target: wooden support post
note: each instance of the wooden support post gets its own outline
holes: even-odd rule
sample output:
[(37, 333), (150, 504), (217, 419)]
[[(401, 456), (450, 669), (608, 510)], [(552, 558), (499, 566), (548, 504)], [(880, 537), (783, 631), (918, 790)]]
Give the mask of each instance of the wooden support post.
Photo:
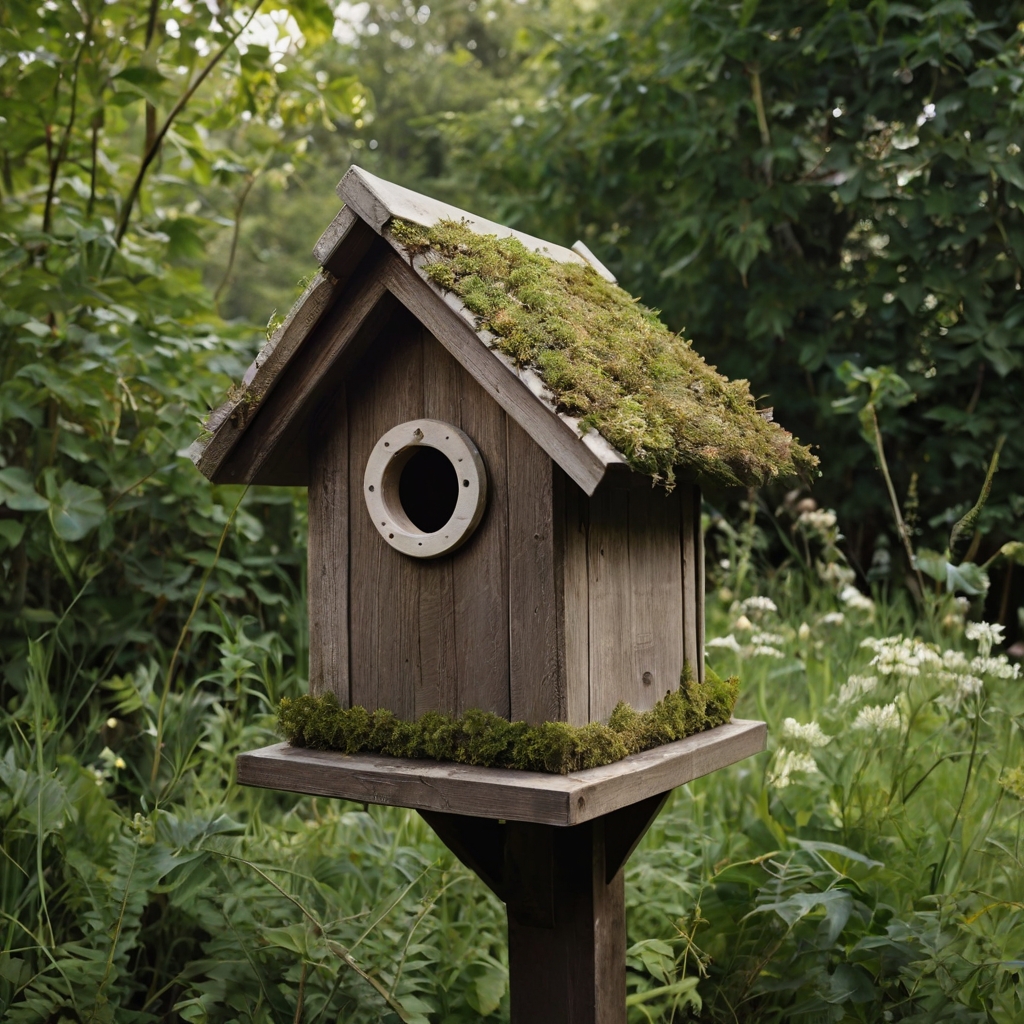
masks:
[(623, 866), (667, 799), (666, 792), (571, 828), (517, 821), (505, 822), (431, 811), (420, 812), (450, 850), (507, 904), (512, 1024), (626, 1024), (625, 923)]

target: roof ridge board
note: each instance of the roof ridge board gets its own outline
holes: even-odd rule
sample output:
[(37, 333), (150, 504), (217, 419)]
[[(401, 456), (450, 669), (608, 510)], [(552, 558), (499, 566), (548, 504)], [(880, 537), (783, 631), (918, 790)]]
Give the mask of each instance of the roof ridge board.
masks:
[[(516, 238), (528, 248), (561, 263), (576, 263), (586, 266), (593, 266), (592, 262), (579, 252), (512, 228), (375, 176), (356, 165), (352, 165), (337, 185), (336, 191), (340, 198), (352, 207), (377, 233), (383, 233), (383, 228), (391, 218), (395, 217), (429, 228), (444, 220), (462, 221), (476, 233)], [(602, 265), (605, 274), (610, 274)]]

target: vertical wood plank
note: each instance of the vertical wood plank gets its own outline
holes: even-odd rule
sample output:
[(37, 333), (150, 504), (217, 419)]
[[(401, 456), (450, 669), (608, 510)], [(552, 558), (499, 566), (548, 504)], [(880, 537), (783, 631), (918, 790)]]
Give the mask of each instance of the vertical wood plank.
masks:
[[(444, 558), (420, 561), (419, 628), (421, 667), (419, 685), (416, 691), (415, 710), (417, 718), (429, 710), (454, 711), (458, 706), (458, 668), (453, 558)], [(464, 373), (452, 357), (423, 329), (423, 416), (459, 425), (461, 421), (461, 378)]]
[(349, 611), (348, 607), (349, 537), (348, 419), (344, 392), (340, 391), (321, 410), (314, 429), (310, 433), (310, 474), (308, 492), (308, 600), (310, 688), (312, 693), (334, 692), (343, 708), (350, 705), (349, 678)]
[(697, 587), (697, 564), (696, 535), (699, 530), (699, 516), (695, 527), (694, 517), (695, 505), (695, 489), (690, 483), (680, 483), (677, 488), (680, 492), (683, 511), (681, 519), (681, 553), (682, 573), (684, 662), (696, 675), (699, 671), (698, 646)]
[(680, 542), (680, 496), (642, 482), (631, 489), (629, 503), (629, 590), (631, 597), (631, 616), (629, 634), (623, 638), (632, 651), (632, 674), (621, 698), (640, 711), (648, 709), (668, 692), (678, 687), (684, 659)]
[(349, 483), (351, 531), (351, 585), (350, 589), (351, 685), (352, 702), (369, 708), (386, 707), (403, 718), (415, 716), (415, 695), (419, 685), (419, 577), (416, 564), (387, 545), (370, 522), (362, 493), (362, 480), (368, 455), (381, 434), (398, 423), (423, 414), (422, 333), (418, 325), (403, 310), (386, 325), (376, 346), (353, 374), (348, 389), (350, 436)]
[(697, 640), (697, 659), (699, 680), (703, 682), (705, 674), (706, 576), (706, 558), (701, 515), (702, 511), (702, 495), (699, 485), (693, 485), (695, 535), (695, 556), (696, 566), (695, 609)]
[(590, 716), (592, 721), (605, 721), (628, 688), (633, 664), (632, 652), (624, 641), (625, 624), (631, 620), (629, 581), (629, 542), (628, 521), (629, 493), (625, 488), (601, 487), (590, 499), (590, 524), (588, 550), (588, 586), (590, 615)]
[(509, 576), (510, 695), (512, 719), (536, 723), (566, 720), (566, 698), (562, 657), (559, 648), (559, 598), (556, 575), (554, 472), (551, 460), (517, 424), (507, 420), (509, 517), (508, 524)]
[(510, 714), (508, 605), (508, 548), (507, 517), (508, 499), (506, 414), (463, 370), (460, 375), (461, 428), (473, 440), (481, 454), (488, 474), (488, 499), (485, 514), (475, 533), (452, 558), (458, 686), (458, 712), (477, 707), (507, 718)]
[(573, 481), (563, 474), (563, 513), (564, 517), (563, 568), (565, 679), (567, 702), (567, 722), (576, 725), (584, 725), (590, 721), (590, 660), (589, 650), (590, 636), (589, 589), (587, 555), (588, 537), (588, 498)]

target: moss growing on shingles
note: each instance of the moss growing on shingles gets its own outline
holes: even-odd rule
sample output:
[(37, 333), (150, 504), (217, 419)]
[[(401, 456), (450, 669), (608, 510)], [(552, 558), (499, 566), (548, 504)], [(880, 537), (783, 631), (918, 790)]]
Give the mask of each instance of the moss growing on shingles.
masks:
[(536, 726), (509, 721), (491, 713), (471, 709), (458, 718), (430, 711), (415, 722), (400, 720), (388, 710), (369, 711), (363, 707), (342, 708), (333, 693), (281, 699), (278, 715), (281, 732), (293, 745), (336, 750), (350, 754), (362, 752), (563, 774), (611, 763), (631, 754), (682, 738), (729, 721), (739, 692), (736, 677), (722, 680), (707, 668), (705, 682), (699, 683), (686, 671), (678, 691), (670, 692), (649, 711), (637, 712), (621, 701), (606, 724), (592, 723), (581, 727), (552, 721)]
[(746, 380), (728, 381), (695, 352), (688, 341), (664, 327), (657, 314), (599, 276), (590, 266), (556, 261), (527, 249), (518, 239), (478, 234), (459, 221), (443, 221), (429, 229), (394, 219), (391, 234), (412, 255), (426, 255), (425, 272), (437, 285), (458, 295), (483, 328), (495, 334), (497, 347), (518, 365), (534, 365), (563, 411), (580, 418), (583, 429), (594, 428), (627, 457), (633, 468), (671, 486), (677, 467), (726, 485), (759, 486), (775, 478), (810, 472), (818, 460), (788, 433), (757, 410)]

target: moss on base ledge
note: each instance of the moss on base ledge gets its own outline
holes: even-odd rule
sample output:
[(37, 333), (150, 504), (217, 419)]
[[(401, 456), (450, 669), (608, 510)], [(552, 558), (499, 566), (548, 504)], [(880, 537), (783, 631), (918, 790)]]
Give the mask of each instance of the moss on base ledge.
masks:
[(497, 347), (518, 365), (534, 365), (561, 408), (580, 418), (584, 429), (593, 427), (624, 454), (633, 467), (671, 486), (677, 466), (725, 485), (759, 486), (775, 478), (811, 472), (819, 460), (770, 418), (770, 410), (758, 410), (745, 380), (731, 381), (709, 366), (684, 338), (669, 330), (654, 312), (586, 265), (558, 262), (528, 249), (517, 239), (476, 233), (463, 223), (445, 220), (428, 229), (397, 219), (391, 222), (391, 235), (412, 255), (425, 256), (424, 272), (437, 285), (458, 295), (483, 327), (494, 334)]
[(669, 693), (650, 710), (639, 713), (620, 701), (606, 724), (594, 723), (581, 727), (553, 721), (536, 726), (508, 721), (491, 713), (471, 709), (458, 718), (430, 711), (414, 722), (403, 721), (387, 710), (368, 711), (362, 707), (342, 708), (333, 693), (282, 699), (278, 712), (281, 731), (291, 744), (352, 754), (361, 752), (562, 774), (612, 763), (632, 754), (693, 735), (729, 721), (738, 696), (738, 680), (734, 677), (723, 680), (707, 669), (705, 682), (699, 683), (684, 673), (679, 690)]

